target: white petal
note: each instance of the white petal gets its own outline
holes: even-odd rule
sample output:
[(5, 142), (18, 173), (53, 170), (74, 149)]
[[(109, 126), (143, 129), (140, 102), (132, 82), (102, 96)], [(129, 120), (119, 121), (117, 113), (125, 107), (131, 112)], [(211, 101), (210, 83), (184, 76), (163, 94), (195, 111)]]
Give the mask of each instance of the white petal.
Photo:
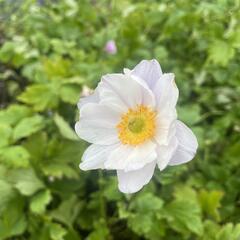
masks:
[(87, 121), (87, 122), (92, 124), (93, 125), (101, 126), (107, 128), (115, 128), (121, 118), (121, 115), (117, 112), (113, 110), (113, 109), (106, 105), (98, 104), (94, 103), (90, 103), (81, 108), (80, 113), (80, 121)]
[(120, 191), (124, 193), (134, 193), (140, 190), (144, 185), (148, 184), (151, 179), (153, 175), (156, 163), (155, 161), (152, 162), (146, 165), (141, 169), (133, 171), (130, 171), (126, 172), (122, 170), (118, 170), (117, 172), (119, 184), (118, 185)]
[(171, 138), (174, 134), (175, 136), (176, 122), (176, 110), (174, 109), (169, 109), (168, 113), (164, 113), (164, 112), (158, 114), (156, 118), (156, 133), (154, 137), (154, 138), (159, 145), (168, 145), (170, 137)]
[(103, 146), (99, 145), (92, 144), (86, 149), (82, 157), (82, 161), (80, 164), (80, 169), (85, 170), (99, 169), (99, 168), (103, 169), (104, 167), (104, 163), (109, 155), (110, 152), (116, 148), (116, 145)]
[(108, 84), (104, 82), (100, 82), (98, 86), (99, 86), (101, 96), (100, 103), (103, 104), (107, 104), (108, 106), (113, 108), (113, 109), (121, 114), (126, 112), (128, 111), (128, 107), (124, 100), (111, 88), (110, 88)]
[[(99, 85), (99, 89), (100, 101), (102, 103), (106, 103), (111, 104), (111, 101), (115, 105), (121, 106), (121, 110), (125, 110), (125, 111), (130, 108), (134, 108), (138, 105), (144, 104), (146, 106), (155, 107), (155, 99), (153, 94), (150, 89), (142, 84), (135, 78), (129, 75), (119, 74), (110, 74), (103, 76), (102, 81)], [(125, 109), (124, 108), (125, 105)]]
[(79, 109), (84, 105), (88, 103), (95, 103), (99, 102), (99, 98), (98, 91), (99, 90), (95, 89), (94, 93), (86, 97), (84, 97), (80, 98), (79, 103), (78, 101), (78, 105), (77, 103)]
[(155, 149), (156, 148), (156, 144), (150, 141), (147, 142), (136, 146), (123, 145), (121, 144), (120, 143), (119, 147), (112, 151), (108, 159), (105, 163), (104, 166), (105, 164), (106, 169), (115, 169), (129, 171), (140, 169), (146, 165), (146, 164), (156, 160), (157, 156)]
[(117, 132), (113, 129), (104, 128), (100, 127), (93, 127), (90, 123), (90, 125), (85, 122), (77, 122), (75, 125), (75, 130), (78, 136), (88, 142), (91, 143), (102, 145), (110, 145), (118, 142), (119, 141), (118, 139)]
[(153, 91), (155, 95), (157, 103), (157, 109), (160, 111), (165, 111), (172, 108), (175, 108), (178, 98), (179, 92), (174, 80), (174, 74), (172, 73), (166, 73), (168, 74), (163, 74), (157, 82), (155, 86)]
[(176, 128), (176, 136), (178, 140), (179, 144), (177, 149), (174, 154), (169, 163), (169, 165), (177, 165), (185, 163), (191, 160), (192, 160), (196, 153), (198, 147), (198, 143), (196, 138), (192, 131), (183, 123), (181, 121), (177, 121)]
[(80, 118), (79, 122), (77, 122), (75, 126), (75, 130), (79, 137), (89, 142), (102, 145), (108, 145), (113, 144), (119, 141), (116, 126), (120, 120), (120, 115), (112, 109), (107, 106), (99, 104), (93, 103), (88, 103), (81, 108), (80, 113)]
[(167, 146), (163, 146), (158, 145), (156, 149), (157, 153), (157, 162), (158, 166), (161, 171), (164, 169), (165, 169), (169, 162), (176, 150), (178, 146), (178, 141), (176, 137), (174, 135)]
[(135, 67), (132, 72), (132, 74), (137, 76), (142, 79), (145, 80), (150, 88), (152, 90), (156, 83), (159, 79), (162, 74), (162, 71), (160, 66), (157, 60), (153, 59), (154, 60), (143, 60), (137, 65)]

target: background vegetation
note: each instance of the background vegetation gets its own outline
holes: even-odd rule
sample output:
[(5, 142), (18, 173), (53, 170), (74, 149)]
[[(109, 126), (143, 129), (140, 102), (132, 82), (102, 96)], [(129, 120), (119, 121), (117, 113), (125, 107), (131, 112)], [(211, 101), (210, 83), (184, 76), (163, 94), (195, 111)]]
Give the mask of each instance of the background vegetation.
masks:
[[(160, 0), (142, 1), (126, 0), (114, 1), (66, 0), (60, 1), (0, 0), (0, 166), (0, 239), (23, 240), (111, 240), (138, 239), (161, 240), (240, 240), (240, 234), (240, 45), (240, 0), (219, 0), (213, 1), (201, 0)], [(76, 137), (73, 127), (78, 115), (76, 104), (84, 85), (94, 88), (102, 75), (111, 72), (120, 72), (125, 67), (131, 68), (141, 60), (155, 58), (159, 60), (164, 72), (174, 72), (180, 91), (180, 100), (178, 106), (179, 118), (188, 124), (198, 137), (200, 147), (196, 158), (188, 164), (181, 166), (169, 167), (163, 172), (155, 171), (154, 180), (139, 193), (129, 196), (118, 192), (115, 172), (80, 171), (78, 167), (82, 154), (87, 145)], [(111, 39), (115, 40), (118, 50), (116, 54), (110, 55), (104, 51), (105, 43)]]

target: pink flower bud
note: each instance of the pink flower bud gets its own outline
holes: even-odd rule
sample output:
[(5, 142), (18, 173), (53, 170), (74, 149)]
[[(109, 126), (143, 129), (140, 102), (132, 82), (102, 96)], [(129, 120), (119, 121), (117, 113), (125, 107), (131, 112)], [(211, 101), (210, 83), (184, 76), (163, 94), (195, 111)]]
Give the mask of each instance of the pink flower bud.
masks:
[(105, 51), (109, 54), (116, 54), (117, 52), (117, 47), (114, 40), (111, 40), (107, 41), (107, 42), (105, 46)]

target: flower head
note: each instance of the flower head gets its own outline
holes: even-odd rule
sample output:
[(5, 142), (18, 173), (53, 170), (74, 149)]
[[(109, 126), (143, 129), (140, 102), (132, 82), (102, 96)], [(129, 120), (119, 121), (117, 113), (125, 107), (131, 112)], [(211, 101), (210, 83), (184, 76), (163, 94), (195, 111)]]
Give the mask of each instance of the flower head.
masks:
[(133, 193), (138, 191), (149, 182), (153, 175), (156, 165), (161, 171), (167, 167), (184, 163), (193, 159), (198, 146), (197, 139), (190, 129), (183, 123), (177, 119), (176, 105), (178, 98), (179, 92), (174, 80), (174, 74), (170, 73), (163, 73), (159, 64), (156, 60), (143, 60), (132, 70), (124, 69), (124, 74), (108, 74), (103, 77), (92, 95), (81, 99), (78, 104), (80, 112), (80, 119), (76, 124), (75, 129), (79, 137), (91, 143), (83, 155), (80, 167), (82, 170), (103, 169), (117, 170), (120, 191), (127, 193)]
[(112, 55), (117, 53), (117, 48), (116, 44), (114, 40), (111, 40), (107, 41), (107, 42), (105, 46), (105, 50), (108, 54), (112, 54)]

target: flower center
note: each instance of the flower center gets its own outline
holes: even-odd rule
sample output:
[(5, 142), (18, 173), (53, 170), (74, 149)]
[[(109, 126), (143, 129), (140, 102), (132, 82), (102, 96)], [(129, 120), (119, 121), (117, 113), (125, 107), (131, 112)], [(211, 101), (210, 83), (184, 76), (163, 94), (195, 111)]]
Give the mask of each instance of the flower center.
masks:
[(135, 109), (129, 109), (126, 113), (122, 115), (121, 119), (118, 125), (116, 126), (118, 130), (118, 136), (120, 140), (123, 144), (136, 145), (140, 144), (153, 137), (155, 133), (156, 126), (155, 121), (156, 113), (150, 108), (142, 105), (138, 105)]
[(144, 119), (140, 118), (141, 117), (137, 117), (129, 121), (128, 125), (128, 129), (133, 133), (141, 133), (143, 131), (145, 124), (145, 123)]

